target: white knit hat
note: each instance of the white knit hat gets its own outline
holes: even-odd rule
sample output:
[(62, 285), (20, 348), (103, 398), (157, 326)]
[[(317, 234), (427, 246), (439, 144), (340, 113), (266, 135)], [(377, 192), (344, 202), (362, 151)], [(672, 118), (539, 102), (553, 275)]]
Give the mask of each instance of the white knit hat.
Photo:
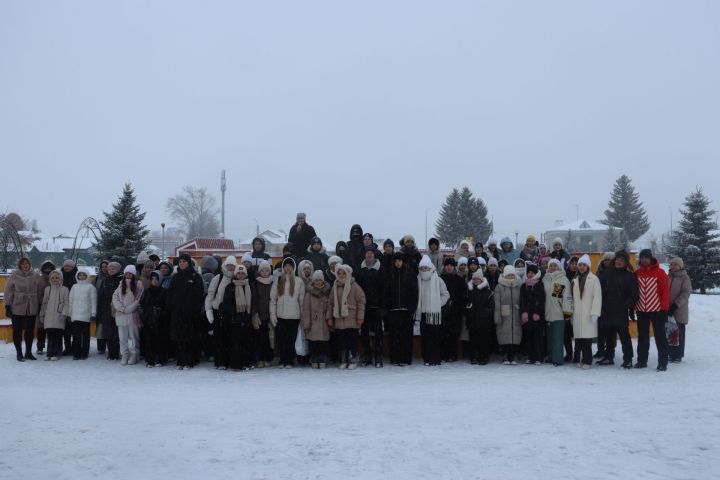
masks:
[(322, 280), (324, 280), (324, 275), (322, 271), (320, 270), (315, 270), (312, 275), (311, 277), (311, 281)]
[(270, 263), (266, 260), (262, 259), (264, 260), (261, 260), (258, 267), (258, 271), (266, 270), (271, 271), (272, 271), (272, 267)]
[(592, 268), (592, 262), (589, 256), (590, 255), (585, 254), (578, 260), (578, 264), (582, 263), (588, 266), (588, 268)]
[(481, 269), (478, 269), (477, 271), (473, 273), (472, 277), (473, 279), (477, 278), (484, 279), (484, 276)]
[(134, 276), (137, 276), (137, 271), (134, 265), (128, 265), (124, 268), (123, 273), (123, 274), (130, 273)]
[(241, 260), (242, 263), (247, 262), (252, 263), (253, 259), (252, 258), (252, 254), (249, 252), (244, 253)]
[(548, 261), (548, 267), (553, 264), (557, 265), (559, 269), (562, 269), (562, 263), (559, 261), (561, 260), (555, 259), (553, 258)]
[(498, 261), (495, 257), (491, 257), (488, 262), (487, 264), (488, 266), (493, 265), (498, 266)]
[(487, 263), (484, 257), (477, 257), (477, 258), (479, 265), (487, 265)]
[(423, 255), (423, 256), (419, 264), (419, 268), (424, 268), (424, 267), (432, 269), (433, 265), (432, 261), (431, 260), (428, 255)]
[(517, 275), (517, 273), (514, 267), (510, 265), (506, 265), (504, 269), (503, 270), (503, 274), (502, 272), (503, 277), (507, 277), (506, 276), (511, 274), (513, 275)]
[(468, 263), (468, 259), (465, 257), (460, 257), (458, 260), (458, 266), (461, 265), (467, 265)]
[(329, 256), (328, 263), (329, 264), (335, 263), (339, 265), (343, 264), (343, 261), (341, 257), (334, 255), (330, 257)]

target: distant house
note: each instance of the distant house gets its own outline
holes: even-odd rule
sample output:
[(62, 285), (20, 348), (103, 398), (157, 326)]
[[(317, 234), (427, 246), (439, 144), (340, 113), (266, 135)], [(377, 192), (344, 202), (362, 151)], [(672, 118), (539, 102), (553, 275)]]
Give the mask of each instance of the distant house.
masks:
[(201, 258), (207, 255), (217, 255), (222, 257), (226, 257), (230, 255), (241, 256), (243, 252), (235, 247), (233, 240), (229, 239), (215, 238), (194, 238), (183, 243), (174, 249), (176, 257), (183, 253), (188, 253), (194, 258)]
[[(560, 221), (551, 229), (547, 230), (544, 234), (544, 240), (548, 247), (552, 249), (552, 243), (555, 238), (561, 238), (568, 249), (577, 252), (598, 252), (604, 250), (604, 242), (608, 230), (608, 226), (600, 223), (584, 220), (564, 224)], [(623, 230), (619, 228), (615, 230), (618, 234)]]
[[(52, 237), (34, 237), (29, 246), (26, 254), (31, 261), (34, 267), (39, 268), (43, 262), (50, 261), (60, 268), (65, 259), (73, 259), (73, 245), (75, 241), (75, 237), (60, 235)], [(84, 266), (95, 267), (97, 263), (90, 250), (91, 244), (91, 240), (88, 238), (78, 238), (76, 247), (77, 261), (77, 266)]]
[(239, 249), (243, 251), (252, 251), (252, 242), (254, 238), (259, 237), (263, 238), (265, 240), (266, 248), (266, 252), (272, 257), (282, 257), (282, 252), (283, 248), (287, 242), (288, 235), (285, 231), (280, 229), (276, 230), (272, 229), (268, 229), (253, 237), (240, 241), (239, 245)]

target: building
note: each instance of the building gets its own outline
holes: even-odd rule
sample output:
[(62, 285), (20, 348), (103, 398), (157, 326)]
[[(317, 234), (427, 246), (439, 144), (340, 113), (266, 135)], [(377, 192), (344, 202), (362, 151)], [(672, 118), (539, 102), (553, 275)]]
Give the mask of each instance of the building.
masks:
[(210, 256), (217, 255), (224, 258), (231, 255), (238, 257), (243, 255), (244, 251), (236, 248), (232, 239), (212, 238), (194, 238), (183, 243), (175, 248), (174, 256), (176, 257), (183, 253), (189, 254), (193, 259), (200, 259), (205, 256)]
[[(577, 252), (596, 252), (603, 251), (605, 240), (608, 230), (608, 226), (600, 223), (584, 220), (580, 220), (575, 222), (564, 224), (560, 221), (556, 222), (555, 226), (545, 232), (543, 238), (549, 249), (552, 248), (552, 243), (555, 238), (561, 238), (563, 241), (567, 250)], [(619, 236), (622, 229), (617, 228), (616, 231)]]
[(47, 261), (51, 261), (59, 268), (66, 259), (73, 259), (75, 253), (77, 257), (76, 264), (80, 266), (96, 267), (97, 263), (90, 250), (91, 242), (89, 238), (85, 237), (78, 238), (75, 252), (73, 252), (73, 246), (76, 238), (62, 235), (51, 237), (34, 237), (26, 253), (34, 268), (39, 268), (41, 264)]

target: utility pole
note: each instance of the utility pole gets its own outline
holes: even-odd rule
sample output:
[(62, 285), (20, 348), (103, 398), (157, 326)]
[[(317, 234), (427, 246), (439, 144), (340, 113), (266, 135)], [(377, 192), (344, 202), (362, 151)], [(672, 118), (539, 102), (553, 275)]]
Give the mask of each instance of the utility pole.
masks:
[(225, 170), (223, 169), (221, 173), (221, 230), (223, 238), (225, 237), (225, 203), (226, 181)]

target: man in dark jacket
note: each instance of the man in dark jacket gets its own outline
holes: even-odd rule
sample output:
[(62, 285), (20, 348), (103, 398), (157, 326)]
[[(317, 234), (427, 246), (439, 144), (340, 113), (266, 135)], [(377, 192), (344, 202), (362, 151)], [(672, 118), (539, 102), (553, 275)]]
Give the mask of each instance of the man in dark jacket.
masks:
[(383, 244), (383, 252), (379, 258), (383, 267), (386, 272), (390, 272), (393, 267), (394, 246), (394, 242), (390, 239), (386, 239)]
[(310, 246), (305, 255), (305, 259), (309, 260), (313, 265), (313, 271), (318, 270), (326, 270), (328, 266), (328, 256), (320, 238), (315, 236), (311, 241)]
[[(374, 362), (375, 368), (382, 368), (383, 364), (382, 356), (383, 350), (383, 333), (382, 322), (386, 314), (386, 290), (387, 284), (386, 273), (376, 255), (376, 249), (372, 246), (367, 246), (365, 253), (365, 260), (361, 263), (361, 267), (356, 276), (357, 283), (362, 289), (366, 296), (365, 319), (361, 328), (361, 337), (364, 357), (362, 365), (367, 366)], [(371, 331), (374, 336), (374, 353), (371, 357), (370, 335)]]
[[(76, 276), (78, 269), (75, 263), (72, 259), (66, 259), (63, 263), (62, 271), (63, 281), (63, 285), (70, 291), (73, 285), (77, 284)], [(73, 354), (72, 346), (72, 324), (71, 319), (67, 316), (65, 324), (65, 328), (63, 332), (64, 344), (63, 356), (68, 356)]]
[(627, 252), (622, 250), (615, 253), (614, 266), (603, 271), (600, 278), (602, 293), (602, 320), (600, 324), (599, 335), (605, 339), (605, 357), (596, 363), (600, 365), (614, 365), (615, 348), (617, 343), (616, 336), (620, 336), (623, 354), (623, 368), (632, 368), (633, 348), (629, 332), (629, 323), (628, 310), (634, 306), (638, 299), (638, 287), (637, 280), (631, 269)]
[(306, 214), (301, 212), (296, 215), (296, 222), (290, 229), (288, 240), (293, 246), (293, 255), (297, 258), (303, 257), (306, 253), (312, 239), (317, 236), (314, 228), (310, 225), (306, 223)]
[(118, 262), (110, 262), (108, 265), (107, 274), (98, 293), (97, 317), (97, 322), (101, 325), (102, 335), (105, 341), (107, 349), (107, 358), (111, 360), (117, 360), (120, 358), (119, 343), (119, 337), (112, 306), (112, 298), (115, 291), (118, 287), (123, 278), (122, 267)]
[(252, 265), (256, 270), (262, 260), (270, 261), (271, 259), (270, 255), (266, 253), (266, 243), (263, 237), (255, 237), (252, 241), (252, 251), (251, 255), (252, 259)]
[(344, 259), (344, 263), (350, 265), (353, 269), (353, 271), (357, 271), (364, 258), (363, 228), (358, 224), (354, 224), (351, 228), (350, 233), (350, 239), (347, 244), (348, 248), (348, 257), (346, 258), (339, 254)]
[(413, 336), (414, 322), (413, 318), (418, 302), (418, 278), (404, 266), (405, 255), (397, 251), (394, 255), (393, 267), (389, 273), (387, 287), (387, 327), (389, 335), (390, 362), (397, 366), (412, 364), (413, 348)]
[(193, 353), (193, 343), (197, 319), (200, 315), (203, 305), (204, 286), (202, 277), (193, 269), (191, 257), (187, 254), (180, 254), (178, 261), (178, 271), (172, 278), (167, 297), (167, 310), (170, 314), (171, 332), (172, 338), (176, 344), (177, 369), (181, 370), (194, 367), (195, 359)]
[(454, 258), (449, 257), (444, 260), (443, 271), (440, 276), (446, 285), (450, 298), (443, 308), (442, 315), (443, 357), (443, 361), (448, 362), (453, 362), (457, 360), (458, 356), (458, 343), (467, 302), (468, 286), (465, 279), (456, 273), (456, 263)]

